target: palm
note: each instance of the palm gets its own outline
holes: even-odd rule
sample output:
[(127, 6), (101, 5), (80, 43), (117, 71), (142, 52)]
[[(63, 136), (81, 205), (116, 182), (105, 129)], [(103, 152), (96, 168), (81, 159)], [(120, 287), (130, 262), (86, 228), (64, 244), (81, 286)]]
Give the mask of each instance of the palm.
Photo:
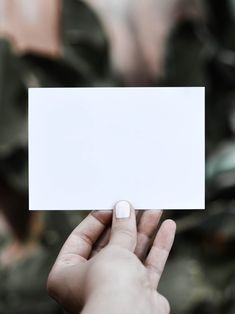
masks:
[[(102, 268), (102, 262), (99, 264), (100, 256), (112, 246), (123, 249), (135, 260), (137, 256), (139, 260), (137, 267), (139, 270), (149, 272), (148, 276), (151, 280), (152, 287), (156, 290), (157, 286), (173, 241), (175, 230), (175, 225), (170, 221), (165, 221), (162, 225), (153, 242), (152, 241), (157, 226), (161, 216), (161, 211), (144, 211), (137, 225), (135, 211), (132, 210), (132, 218), (123, 223), (122, 219), (118, 220), (113, 218), (112, 229), (110, 226), (112, 218), (112, 211), (97, 211), (90, 213), (75, 230), (71, 234), (63, 246), (49, 277), (48, 285), (50, 294), (58, 301), (64, 305), (70, 312), (77, 312), (84, 304), (86, 293), (86, 287), (88, 283), (94, 281), (92, 277), (97, 277), (91, 274), (92, 265), (98, 265)], [(96, 276), (99, 276), (99, 268), (97, 268)], [(112, 259), (113, 251), (109, 258)]]

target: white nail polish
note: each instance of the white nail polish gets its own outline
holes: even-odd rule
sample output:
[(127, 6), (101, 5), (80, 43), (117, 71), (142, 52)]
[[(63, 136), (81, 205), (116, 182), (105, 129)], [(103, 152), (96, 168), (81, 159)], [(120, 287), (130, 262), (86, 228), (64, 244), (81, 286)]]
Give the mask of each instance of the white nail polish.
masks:
[(116, 218), (129, 218), (130, 214), (130, 209), (131, 211), (130, 204), (126, 201), (119, 201), (115, 206), (115, 210)]

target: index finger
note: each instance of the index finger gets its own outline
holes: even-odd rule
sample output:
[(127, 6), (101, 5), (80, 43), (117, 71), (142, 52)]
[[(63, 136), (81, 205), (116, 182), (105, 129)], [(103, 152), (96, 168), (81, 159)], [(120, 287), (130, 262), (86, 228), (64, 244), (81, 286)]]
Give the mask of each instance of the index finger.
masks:
[(64, 244), (59, 254), (58, 259), (67, 256), (72, 256), (76, 255), (76, 260), (85, 261), (88, 259), (92, 249), (92, 247), (107, 226), (111, 223), (112, 211), (93, 211), (74, 229)]

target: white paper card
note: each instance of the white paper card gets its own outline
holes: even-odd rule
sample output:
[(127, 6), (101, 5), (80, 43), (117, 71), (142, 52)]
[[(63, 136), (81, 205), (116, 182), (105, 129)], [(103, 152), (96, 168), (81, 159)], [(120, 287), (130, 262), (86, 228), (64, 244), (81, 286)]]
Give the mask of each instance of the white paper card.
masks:
[(29, 90), (29, 206), (31, 210), (70, 210), (111, 209), (117, 200), (129, 200), (136, 209), (205, 209), (205, 188), (204, 183), (205, 153), (204, 88), (189, 88), (34, 88)]

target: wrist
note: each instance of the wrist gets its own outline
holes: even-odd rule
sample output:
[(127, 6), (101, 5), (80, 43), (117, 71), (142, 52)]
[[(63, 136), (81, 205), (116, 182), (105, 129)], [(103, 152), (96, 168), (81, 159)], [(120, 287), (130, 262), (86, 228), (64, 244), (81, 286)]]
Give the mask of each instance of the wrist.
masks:
[(133, 313), (133, 304), (135, 308), (135, 313), (152, 313), (151, 296), (151, 291), (140, 289), (126, 286), (122, 287), (111, 287), (105, 287), (101, 288), (97, 291), (93, 291), (87, 298), (83, 309), (82, 314), (94, 314), (92, 313), (101, 314), (110, 313), (114, 314), (119, 313)]

